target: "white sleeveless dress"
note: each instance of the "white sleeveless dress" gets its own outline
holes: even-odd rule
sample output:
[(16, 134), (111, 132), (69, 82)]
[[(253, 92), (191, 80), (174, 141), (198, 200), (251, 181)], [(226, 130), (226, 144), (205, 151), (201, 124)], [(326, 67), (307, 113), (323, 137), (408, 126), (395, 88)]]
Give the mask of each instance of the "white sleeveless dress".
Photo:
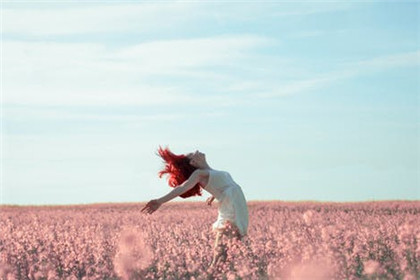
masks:
[(218, 220), (212, 225), (213, 231), (224, 227), (226, 221), (230, 221), (238, 227), (241, 236), (245, 236), (247, 234), (248, 226), (248, 209), (245, 197), (240, 186), (234, 182), (231, 176), (228, 172), (215, 170), (209, 170), (209, 176), (208, 183), (204, 189), (214, 196), (219, 203), (218, 212)]

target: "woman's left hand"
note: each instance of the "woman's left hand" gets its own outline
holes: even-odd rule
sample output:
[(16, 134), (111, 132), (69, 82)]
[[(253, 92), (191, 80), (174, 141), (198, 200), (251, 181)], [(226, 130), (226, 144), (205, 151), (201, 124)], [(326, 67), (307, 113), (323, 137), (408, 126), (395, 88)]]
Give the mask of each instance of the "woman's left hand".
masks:
[(209, 206), (211, 206), (211, 204), (215, 198), (214, 196), (210, 197), (206, 200), (206, 201)]
[(142, 212), (146, 213), (151, 214), (157, 210), (161, 205), (161, 203), (157, 200), (150, 200), (146, 205), (141, 211)]

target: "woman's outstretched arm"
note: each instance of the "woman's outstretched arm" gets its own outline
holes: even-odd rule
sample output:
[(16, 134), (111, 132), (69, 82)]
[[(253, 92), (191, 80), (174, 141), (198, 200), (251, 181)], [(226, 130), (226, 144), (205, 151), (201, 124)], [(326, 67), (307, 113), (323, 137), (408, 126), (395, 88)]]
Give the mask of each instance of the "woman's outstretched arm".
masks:
[(157, 210), (161, 205), (186, 192), (191, 189), (199, 182), (201, 174), (201, 170), (197, 170), (192, 173), (192, 174), (189, 178), (189, 179), (179, 186), (174, 188), (173, 190), (166, 195), (158, 199), (149, 201), (145, 207), (141, 210), (141, 212), (145, 212), (150, 214)]

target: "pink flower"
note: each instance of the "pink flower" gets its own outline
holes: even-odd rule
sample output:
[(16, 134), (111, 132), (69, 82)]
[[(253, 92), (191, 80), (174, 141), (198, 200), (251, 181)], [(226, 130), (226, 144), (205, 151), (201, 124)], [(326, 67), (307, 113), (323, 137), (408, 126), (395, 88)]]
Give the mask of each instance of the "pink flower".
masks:
[(133, 228), (128, 228), (123, 231), (121, 236), (118, 248), (114, 260), (114, 266), (115, 272), (119, 275), (124, 279), (129, 279), (132, 273), (141, 270), (145, 269), (150, 264), (153, 259), (153, 253), (150, 247), (146, 242), (143, 237), (142, 233), (139, 229)]
[(297, 263), (289, 269), (289, 277), (286, 279), (292, 280), (303, 279), (320, 280), (331, 279), (332, 275), (334, 271), (333, 267), (324, 261), (309, 261), (302, 263)]
[(403, 279), (404, 280), (417, 280), (417, 279), (414, 275), (410, 274), (406, 274)]
[(364, 265), (364, 270), (366, 274), (373, 274), (378, 272), (380, 267), (380, 263), (374, 260), (368, 260), (363, 263)]
[(312, 223), (312, 219), (314, 214), (313, 211), (309, 210), (307, 211), (303, 214), (303, 219), (306, 225), (311, 225)]

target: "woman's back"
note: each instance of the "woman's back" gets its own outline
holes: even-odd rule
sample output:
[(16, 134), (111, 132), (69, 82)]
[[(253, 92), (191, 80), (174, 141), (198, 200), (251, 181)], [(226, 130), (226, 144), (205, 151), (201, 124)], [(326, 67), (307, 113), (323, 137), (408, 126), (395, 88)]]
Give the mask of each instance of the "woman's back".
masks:
[(239, 187), (239, 185), (234, 182), (234, 181), (228, 172), (224, 171), (214, 170), (210, 169), (209, 171), (209, 175), (208, 182), (204, 189), (213, 195), (219, 201), (223, 199), (225, 190), (230, 187)]

